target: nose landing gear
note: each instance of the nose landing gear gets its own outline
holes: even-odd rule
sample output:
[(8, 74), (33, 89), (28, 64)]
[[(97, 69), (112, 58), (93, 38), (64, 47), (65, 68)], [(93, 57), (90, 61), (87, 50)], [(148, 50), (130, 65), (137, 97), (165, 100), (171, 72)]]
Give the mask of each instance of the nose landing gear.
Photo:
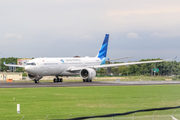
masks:
[(34, 79), (34, 83), (39, 83), (39, 80), (43, 77), (41, 76), (36, 76)]

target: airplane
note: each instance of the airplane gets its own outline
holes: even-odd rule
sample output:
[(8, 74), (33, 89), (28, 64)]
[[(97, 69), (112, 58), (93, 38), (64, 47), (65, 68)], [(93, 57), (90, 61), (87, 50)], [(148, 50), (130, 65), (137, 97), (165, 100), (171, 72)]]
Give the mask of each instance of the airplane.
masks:
[[(136, 62), (123, 63), (113, 64), (106, 64), (106, 61), (112, 61), (105, 56), (107, 56), (108, 42), (109, 38), (109, 34), (106, 34), (102, 45), (101, 48), (98, 53), (97, 56), (93, 57), (87, 57), (89, 56), (83, 57), (78, 57), (80, 56), (72, 57), (50, 58), (36, 58), (32, 60), (31, 60), (25, 65), (13, 65), (4, 63), (5, 66), (19, 67), (23, 67), (28, 74), (28, 77), (33, 80), (34, 80), (35, 83), (39, 83), (39, 80), (44, 76), (55, 76), (54, 80), (52, 81), (57, 82), (63, 82), (63, 79), (58, 77), (61, 76), (74, 76), (79, 75), (83, 80), (83, 82), (92, 82), (92, 80), (96, 75), (96, 70), (100, 69), (101, 68), (118, 67), (119, 66), (126, 66), (138, 64), (151, 63), (155, 63), (165, 61), (163, 60), (148, 61)], [(130, 57), (127, 57), (123, 58), (117, 58), (119, 59), (123, 59), (128, 58)], [(114, 60), (118, 60), (116, 59), (111, 59)]]

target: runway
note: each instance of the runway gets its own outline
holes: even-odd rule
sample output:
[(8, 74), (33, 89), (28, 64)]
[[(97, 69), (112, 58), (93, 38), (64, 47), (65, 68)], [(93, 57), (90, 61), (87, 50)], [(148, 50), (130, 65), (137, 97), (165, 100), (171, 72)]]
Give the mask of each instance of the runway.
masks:
[(10, 83), (6, 82), (0, 82), (0, 88), (23, 88), (40, 87), (69, 87), (86, 86), (127, 86), (132, 85), (130, 86), (137, 85), (163, 85), (176, 84), (180, 84), (180, 81), (121, 81), (123, 82), (119, 81), (108, 81), (106, 82), (64, 82), (60, 83), (62, 82), (57, 83), (49, 82), (42, 82), (38, 83), (28, 82), (14, 82)]

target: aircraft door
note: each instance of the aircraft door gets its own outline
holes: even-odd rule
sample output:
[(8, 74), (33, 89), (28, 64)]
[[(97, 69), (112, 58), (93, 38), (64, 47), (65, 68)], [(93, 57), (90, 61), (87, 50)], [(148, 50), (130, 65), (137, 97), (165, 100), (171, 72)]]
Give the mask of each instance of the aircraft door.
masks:
[(40, 65), (41, 66), (39, 67), (44, 69), (44, 60), (39, 60)]

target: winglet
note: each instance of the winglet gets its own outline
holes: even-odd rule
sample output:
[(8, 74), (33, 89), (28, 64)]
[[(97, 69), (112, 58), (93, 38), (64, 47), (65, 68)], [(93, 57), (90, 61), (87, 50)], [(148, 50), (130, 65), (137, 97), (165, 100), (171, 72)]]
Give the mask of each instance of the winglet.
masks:
[(162, 61), (174, 61), (177, 57), (176, 55), (176, 57), (172, 59), (167, 59)]
[(3, 61), (4, 65), (6, 65), (5, 61), (4, 63)]
[(174, 61), (177, 57), (177, 56), (173, 59)]

